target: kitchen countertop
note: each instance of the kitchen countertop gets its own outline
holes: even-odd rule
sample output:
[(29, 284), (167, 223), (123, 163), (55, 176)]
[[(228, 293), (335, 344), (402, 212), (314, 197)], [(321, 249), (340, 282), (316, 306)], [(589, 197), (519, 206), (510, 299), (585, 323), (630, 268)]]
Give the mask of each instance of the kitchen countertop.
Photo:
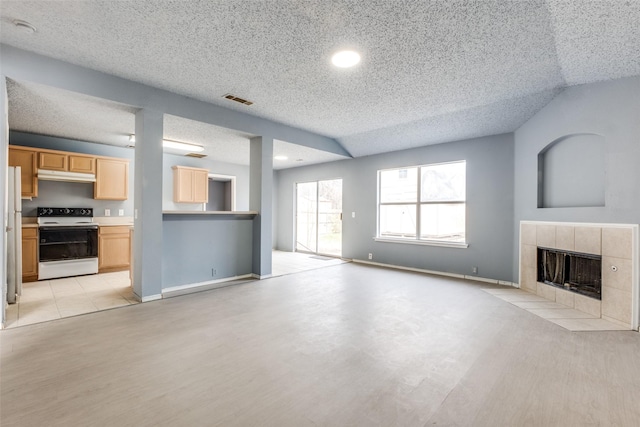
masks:
[(121, 216), (123, 217), (93, 217), (94, 222), (101, 226), (133, 226), (134, 222), (132, 217)]
[(208, 215), (217, 216), (234, 216), (253, 217), (259, 214), (257, 211), (163, 211), (163, 215)]
[[(93, 217), (94, 222), (101, 226), (133, 226), (134, 224), (133, 217), (126, 217)], [(36, 217), (22, 217), (22, 228), (37, 228), (38, 226)]]

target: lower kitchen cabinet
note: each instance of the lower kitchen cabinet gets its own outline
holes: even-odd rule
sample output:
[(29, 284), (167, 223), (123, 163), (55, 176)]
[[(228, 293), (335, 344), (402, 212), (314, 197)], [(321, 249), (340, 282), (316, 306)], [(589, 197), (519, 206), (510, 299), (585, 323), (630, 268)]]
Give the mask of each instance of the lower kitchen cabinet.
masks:
[(128, 270), (130, 267), (131, 251), (130, 226), (99, 226), (98, 243), (99, 273)]
[(30, 282), (37, 281), (38, 277), (38, 229), (33, 227), (22, 227), (22, 282)]

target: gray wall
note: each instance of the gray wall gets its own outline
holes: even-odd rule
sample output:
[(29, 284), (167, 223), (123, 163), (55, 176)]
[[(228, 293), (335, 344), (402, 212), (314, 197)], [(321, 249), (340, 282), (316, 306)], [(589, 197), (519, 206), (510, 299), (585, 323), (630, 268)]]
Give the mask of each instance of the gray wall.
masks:
[(538, 168), (541, 181), (538, 185), (539, 197), (538, 208), (568, 207), (596, 207), (605, 205), (606, 153), (605, 139), (602, 135), (588, 134), (572, 134), (553, 142), (538, 155)]
[[(606, 82), (572, 87), (565, 90), (515, 132), (514, 227), (514, 252), (517, 252), (519, 221), (524, 220), (612, 223), (638, 223), (640, 219), (640, 114), (640, 76)], [(537, 208), (537, 155), (549, 143), (564, 136), (579, 133), (591, 133), (603, 136), (605, 143), (605, 207), (594, 207)], [(513, 276), (517, 277), (518, 265), (514, 259)], [(576, 154), (583, 155), (591, 151), (584, 151)]]
[[(252, 244), (253, 220), (249, 218), (244, 220), (231, 217), (223, 217), (207, 215), (164, 215), (163, 224), (162, 288), (197, 283), (243, 275), (252, 273)], [(211, 274), (213, 268), (216, 274)]]
[[(501, 280), (512, 281), (513, 197), (513, 134), (505, 134), (413, 149), (306, 167), (277, 171), (278, 192), (277, 243), (280, 250), (293, 251), (294, 198), (296, 182), (343, 178), (343, 257), (364, 260), (373, 252), (373, 262), (471, 275), (473, 266), (479, 266), (479, 276)], [(373, 240), (376, 233), (377, 171), (381, 169), (450, 161), (467, 160), (467, 240), (469, 247), (464, 249), (377, 242)], [(352, 212), (356, 213), (355, 219), (350, 216)]]
[[(334, 139), (241, 112), (225, 108), (149, 86), (1, 44), (2, 58), (0, 69), (3, 77), (44, 85), (113, 101), (142, 109), (136, 115), (136, 136), (141, 135), (138, 129), (142, 111), (155, 121), (152, 113), (167, 114), (237, 130), (271, 140), (276, 139), (347, 156), (347, 152)], [(138, 286), (141, 277), (156, 277), (155, 272), (160, 271), (162, 259), (151, 249), (153, 236), (162, 234), (164, 227), (145, 220), (146, 227), (136, 236), (136, 242), (144, 242), (144, 249), (155, 256), (143, 257), (136, 256), (136, 275), (134, 289)], [(166, 196), (152, 191), (142, 200), (142, 192), (138, 192), (135, 203), (139, 218), (155, 217)], [(138, 182), (148, 186), (162, 182), (165, 188), (166, 174), (158, 175), (155, 167), (139, 167), (137, 171)], [(262, 264), (270, 264), (271, 257), (270, 228), (269, 233), (262, 231), (264, 238), (260, 247), (260, 257), (256, 260)], [(268, 188), (255, 189), (266, 199), (262, 201), (263, 205), (270, 205), (272, 198), (270, 177), (261, 176)], [(226, 234), (228, 242), (220, 243), (220, 234), (217, 241), (222, 247), (235, 245), (240, 238)], [(238, 183), (238, 209), (248, 209), (248, 205), (243, 205), (242, 195), (244, 191), (241, 183)], [(261, 162), (260, 167), (264, 173), (272, 174), (271, 162)], [(193, 233), (187, 237), (195, 241), (200, 239), (202, 235), (197, 229), (188, 229)], [(267, 224), (271, 224), (271, 206), (268, 211), (261, 213)], [(145, 281), (142, 297), (156, 296), (146, 291), (147, 284), (156, 280)], [(146, 156), (137, 156), (140, 165), (150, 161)], [(148, 152), (155, 156), (155, 148), (147, 148)], [(220, 169), (219, 173), (234, 174), (233, 172)], [(149, 133), (158, 128), (156, 124), (148, 129)], [(165, 238), (165, 246), (171, 245), (171, 240)], [(136, 255), (142, 250), (136, 243)], [(6, 161), (2, 170), (6, 177)], [(140, 231), (139, 220), (136, 224), (137, 232)], [(139, 143), (136, 151), (143, 152)], [(148, 288), (155, 291), (155, 285)]]
[(38, 181), (38, 196), (32, 200), (23, 200), (23, 216), (30, 217), (36, 216), (36, 210), (38, 206), (55, 207), (90, 207), (94, 209), (94, 217), (104, 216), (104, 209), (111, 209), (111, 216), (118, 216), (118, 209), (124, 209), (124, 216), (133, 216), (133, 209), (134, 169), (133, 165), (134, 151), (131, 149), (68, 139), (11, 131), (9, 137), (9, 144), (16, 145), (81, 153), (130, 159), (129, 174), (129, 198), (125, 201), (93, 200), (94, 191), (92, 183), (78, 183), (47, 181)]
[(163, 210), (202, 211), (202, 203), (173, 203), (173, 172), (172, 167), (176, 165), (209, 169), (209, 173), (236, 176), (236, 210), (241, 211), (249, 211), (249, 166), (238, 165), (234, 164), (216, 161), (207, 157), (201, 159), (184, 156), (165, 153), (163, 157)]
[(213, 180), (209, 180), (208, 193), (208, 201), (206, 206), (206, 210), (215, 211), (231, 210), (230, 202), (231, 198), (231, 184)]

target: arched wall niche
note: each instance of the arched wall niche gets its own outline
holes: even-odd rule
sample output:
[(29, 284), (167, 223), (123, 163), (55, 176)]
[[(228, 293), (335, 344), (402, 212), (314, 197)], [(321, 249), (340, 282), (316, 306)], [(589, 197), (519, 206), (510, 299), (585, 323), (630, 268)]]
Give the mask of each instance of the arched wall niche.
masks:
[(554, 140), (538, 153), (538, 208), (596, 207), (605, 207), (606, 161), (605, 138), (601, 135), (590, 133), (577, 133), (563, 136)]

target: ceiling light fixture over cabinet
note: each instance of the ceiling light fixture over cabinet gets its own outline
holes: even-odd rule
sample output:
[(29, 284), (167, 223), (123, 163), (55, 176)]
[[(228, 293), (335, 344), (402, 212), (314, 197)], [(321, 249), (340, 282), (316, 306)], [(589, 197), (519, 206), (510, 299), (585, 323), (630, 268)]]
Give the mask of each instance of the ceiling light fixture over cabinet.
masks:
[[(204, 151), (204, 147), (200, 145), (195, 144), (176, 141), (171, 140), (163, 139), (163, 147), (165, 148), (183, 151), (190, 152), (200, 152)], [(135, 143), (135, 135), (130, 135), (129, 140), (130, 143)]]

